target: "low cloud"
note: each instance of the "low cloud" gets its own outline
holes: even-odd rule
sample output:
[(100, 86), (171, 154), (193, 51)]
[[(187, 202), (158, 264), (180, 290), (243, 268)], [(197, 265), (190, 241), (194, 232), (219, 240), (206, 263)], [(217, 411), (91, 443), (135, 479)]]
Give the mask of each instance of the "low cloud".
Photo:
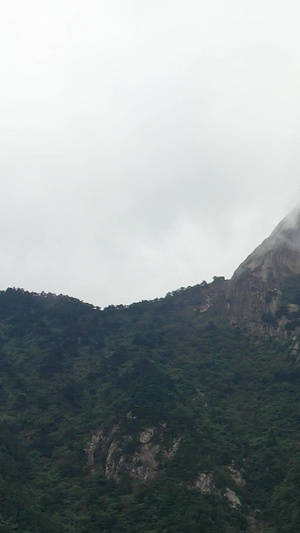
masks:
[(101, 306), (162, 296), (170, 290), (212, 279), (214, 275), (230, 276), (241, 261), (268, 235), (283, 216), (297, 203), (299, 196), (299, 89), (300, 75), (298, 55), (300, 40), (297, 23), (300, 7), (289, 1), (283, 11), (279, 5), (270, 7), (269, 1), (240, 3), (234, 0), (205, 4), (194, 1), (178, 2), (117, 1), (112, 3), (71, 1), (53, 2), (47, 7), (33, 0), (26, 4), (13, 0), (6, 8), (1, 26), (2, 44), (6, 51), (0, 108), (2, 116), (1, 144), (2, 192), (0, 200), (2, 288), (18, 285), (30, 290), (66, 293)]

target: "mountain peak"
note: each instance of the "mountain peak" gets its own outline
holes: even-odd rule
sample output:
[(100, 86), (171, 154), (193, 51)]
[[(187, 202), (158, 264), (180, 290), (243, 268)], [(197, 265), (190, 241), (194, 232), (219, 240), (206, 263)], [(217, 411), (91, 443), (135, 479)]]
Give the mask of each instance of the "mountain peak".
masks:
[[(300, 203), (278, 224), (270, 235), (244, 260), (234, 273), (228, 284), (227, 293), (228, 311), (231, 324), (246, 328), (248, 332), (260, 336), (277, 335), (281, 336), (286, 334), (285, 326), (288, 318), (282, 319), (280, 324), (276, 317), (279, 309), (282, 305), (282, 289), (284, 280), (300, 274)], [(268, 317), (268, 322), (264, 321), (261, 317)]]
[(291, 246), (296, 246), (298, 250), (300, 246), (300, 204), (298, 204), (276, 227), (271, 234), (269, 238), (273, 240), (274, 244), (283, 242), (287, 243)]
[(259, 278), (263, 281), (266, 282), (272, 278), (278, 283), (285, 277), (290, 274), (300, 274), (300, 204), (298, 204), (276, 227), (268, 238), (263, 241), (246, 259), (238, 268), (235, 272), (232, 279), (233, 283), (246, 274)]
[(298, 203), (290, 212), (278, 225), (275, 229), (274, 232), (281, 226), (285, 229), (300, 229), (300, 203)]

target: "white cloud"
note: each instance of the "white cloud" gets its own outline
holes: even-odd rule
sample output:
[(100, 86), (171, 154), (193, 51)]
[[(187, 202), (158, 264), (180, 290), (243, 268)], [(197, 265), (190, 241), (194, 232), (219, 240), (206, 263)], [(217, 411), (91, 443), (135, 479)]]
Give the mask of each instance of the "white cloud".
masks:
[(300, 158), (298, 154), (300, 62), (298, 55), (300, 40), (297, 24), (300, 8), (296, 2), (246, 1), (187, 1), (105, 0), (44, 2), (12, 0), (4, 9), (0, 30), (1, 46), (6, 52), (2, 65), (0, 96), (1, 124), (0, 128), (2, 191), (0, 199), (2, 288), (14, 285), (37, 291), (64, 292), (101, 306), (160, 296), (173, 289), (211, 279), (213, 275), (229, 275), (298, 200)]

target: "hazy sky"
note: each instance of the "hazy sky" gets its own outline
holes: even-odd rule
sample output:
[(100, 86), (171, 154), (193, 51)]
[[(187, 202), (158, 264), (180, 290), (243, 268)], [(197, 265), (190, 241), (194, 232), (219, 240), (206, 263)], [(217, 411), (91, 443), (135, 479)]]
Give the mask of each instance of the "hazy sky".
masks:
[(269, 234), (284, 215), (299, 201), (300, 175), (300, 3), (295, 0), (53, 0), (10, 0), (1, 6), (0, 39), (1, 44), (0, 127), (1, 194), (0, 199), (1, 237), (0, 288), (14, 286), (32, 290), (67, 294), (100, 306), (160, 297), (177, 288), (211, 280), (215, 274), (230, 277), (241, 261)]

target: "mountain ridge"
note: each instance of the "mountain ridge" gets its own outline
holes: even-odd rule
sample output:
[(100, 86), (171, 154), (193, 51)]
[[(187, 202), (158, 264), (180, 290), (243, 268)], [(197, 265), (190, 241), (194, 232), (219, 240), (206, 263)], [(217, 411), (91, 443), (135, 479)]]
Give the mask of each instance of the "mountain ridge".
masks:
[[(221, 319), (228, 322), (233, 326), (240, 327), (253, 336), (266, 338), (271, 337), (285, 338), (294, 331), (290, 326), (296, 316), (291, 317), (288, 309), (284, 315), (283, 302), (283, 296), (285, 280), (291, 280), (300, 274), (300, 209), (298, 205), (280, 222), (272, 232), (236, 269), (231, 279), (216, 278), (223, 281), (216, 292), (214, 283), (210, 284), (207, 293), (207, 301), (206, 310), (210, 309), (209, 315), (216, 320)], [(290, 311), (298, 312), (297, 303), (291, 301), (284, 304), (294, 304), (293, 310), (290, 305)]]
[(283, 276), (290, 273), (296, 274), (300, 274), (300, 206), (297, 206), (278, 224), (272, 232), (239, 266), (233, 274), (232, 280), (234, 280), (243, 274), (247, 268), (253, 276), (260, 276), (263, 281), (267, 281), (271, 273), (276, 281), (280, 282)]
[[(299, 216), (295, 225), (282, 221), (263, 244), (266, 255), (257, 248), (237, 270), (231, 280), (216, 276), (213, 281), (174, 291), (159, 299), (100, 309), (68, 296), (31, 293), (17, 288), (0, 292), (0, 530), (4, 533), (197, 533), (297, 533), (300, 529), (299, 489), (300, 441), (300, 277), (297, 269)], [(284, 262), (277, 258), (288, 249), (288, 259)], [(288, 248), (282, 241), (287, 234), (289, 238)], [(284, 264), (282, 276), (277, 272)]]

